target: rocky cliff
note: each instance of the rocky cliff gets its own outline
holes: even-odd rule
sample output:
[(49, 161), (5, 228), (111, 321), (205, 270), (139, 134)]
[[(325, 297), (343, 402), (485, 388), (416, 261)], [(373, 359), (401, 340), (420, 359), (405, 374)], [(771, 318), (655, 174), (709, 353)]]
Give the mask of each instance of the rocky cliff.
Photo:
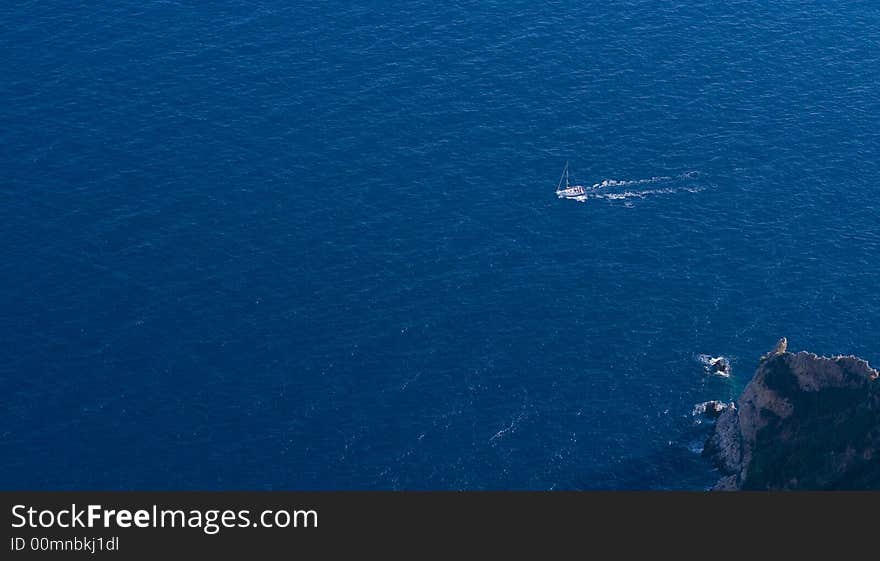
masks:
[(718, 490), (759, 489), (880, 489), (880, 383), (877, 370), (872, 369), (866, 361), (852, 356), (822, 357), (806, 352), (792, 353), (777, 349), (763, 357), (754, 376), (734, 406), (728, 406), (721, 412), (704, 448), (704, 454), (712, 459), (723, 475), (714, 488)]

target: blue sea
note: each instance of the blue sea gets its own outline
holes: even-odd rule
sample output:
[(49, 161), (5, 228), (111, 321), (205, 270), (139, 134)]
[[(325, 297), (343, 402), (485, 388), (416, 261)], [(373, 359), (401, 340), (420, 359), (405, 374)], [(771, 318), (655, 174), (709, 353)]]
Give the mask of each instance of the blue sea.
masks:
[[(12, 489), (706, 489), (719, 475), (699, 455), (707, 424), (691, 414), (696, 402), (736, 399), (763, 354), (785, 335), (790, 349), (860, 356), (877, 363), (880, 313), (880, 4), (853, 0), (536, 1), (288, 2), (268, 0), (70, 2), (23, 0), (0, 6), (0, 389), (0, 488)], [(567, 161), (572, 181), (587, 186), (587, 201), (558, 199), (554, 191)], [(730, 378), (707, 374), (698, 356), (727, 356), (734, 367)]]

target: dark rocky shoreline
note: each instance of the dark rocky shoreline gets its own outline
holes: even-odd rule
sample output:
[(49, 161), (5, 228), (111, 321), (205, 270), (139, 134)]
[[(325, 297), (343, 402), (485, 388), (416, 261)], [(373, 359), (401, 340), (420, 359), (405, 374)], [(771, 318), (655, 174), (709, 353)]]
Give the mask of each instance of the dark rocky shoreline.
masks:
[(710, 458), (722, 474), (713, 490), (840, 489), (880, 489), (880, 383), (877, 370), (871, 368), (865, 360), (852, 356), (823, 357), (807, 352), (787, 353), (783, 344), (781, 352), (777, 350), (763, 357), (752, 379), (735, 404), (723, 407), (703, 450), (704, 456)]

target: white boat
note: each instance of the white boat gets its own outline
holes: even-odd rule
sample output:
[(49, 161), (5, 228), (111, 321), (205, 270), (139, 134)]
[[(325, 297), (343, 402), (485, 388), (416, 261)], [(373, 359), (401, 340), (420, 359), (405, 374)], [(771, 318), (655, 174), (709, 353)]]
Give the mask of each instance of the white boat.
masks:
[(569, 180), (569, 165), (567, 161), (559, 182), (556, 189), (556, 193), (559, 198), (565, 198), (579, 200), (583, 201), (586, 197), (586, 191), (584, 187), (580, 185), (570, 185)]

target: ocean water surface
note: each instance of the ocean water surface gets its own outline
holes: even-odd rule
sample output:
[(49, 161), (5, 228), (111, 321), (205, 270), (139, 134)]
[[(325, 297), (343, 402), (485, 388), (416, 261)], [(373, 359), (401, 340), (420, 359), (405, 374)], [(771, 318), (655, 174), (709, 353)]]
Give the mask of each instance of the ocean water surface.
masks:
[[(880, 4), (856, 1), (611, 1), (300, 2), (219, 0), (208, 4), (166, 1), (91, 3), (28, 0), (3, 4), (0, 37), (0, 388), (0, 487), (13, 489), (704, 489), (718, 476), (698, 455), (705, 428), (690, 415), (695, 402), (736, 398), (761, 356), (784, 334), (794, 350), (857, 355), (879, 363), (880, 273)], [(553, 191), (567, 160), (576, 181), (594, 188), (585, 202), (557, 199)], [(707, 375), (697, 358), (703, 354), (730, 357), (734, 373), (728, 378)]]

